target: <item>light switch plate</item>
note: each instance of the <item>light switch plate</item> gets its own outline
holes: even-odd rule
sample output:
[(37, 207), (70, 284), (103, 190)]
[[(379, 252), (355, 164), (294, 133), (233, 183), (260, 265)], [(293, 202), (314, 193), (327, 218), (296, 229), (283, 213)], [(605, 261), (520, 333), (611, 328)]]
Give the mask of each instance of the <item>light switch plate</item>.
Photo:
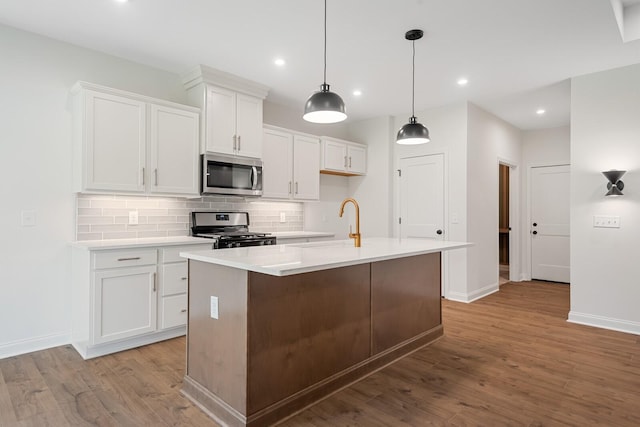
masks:
[(214, 296), (210, 296), (210, 317), (214, 319), (218, 319), (219, 318), (219, 314), (218, 297)]
[(31, 227), (36, 226), (36, 211), (34, 210), (24, 210), (21, 214), (21, 225), (27, 227)]
[(614, 216), (594, 215), (593, 218), (593, 228), (620, 228), (620, 216)]

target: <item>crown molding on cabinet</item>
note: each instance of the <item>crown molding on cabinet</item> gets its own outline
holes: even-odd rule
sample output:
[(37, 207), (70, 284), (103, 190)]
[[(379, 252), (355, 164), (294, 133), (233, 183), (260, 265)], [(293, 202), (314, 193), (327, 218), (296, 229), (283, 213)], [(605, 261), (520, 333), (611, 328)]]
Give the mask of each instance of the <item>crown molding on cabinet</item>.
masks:
[(245, 94), (263, 99), (267, 97), (269, 87), (253, 81), (219, 70), (200, 64), (193, 69), (182, 76), (183, 87), (187, 90), (199, 84), (204, 83), (211, 84)]

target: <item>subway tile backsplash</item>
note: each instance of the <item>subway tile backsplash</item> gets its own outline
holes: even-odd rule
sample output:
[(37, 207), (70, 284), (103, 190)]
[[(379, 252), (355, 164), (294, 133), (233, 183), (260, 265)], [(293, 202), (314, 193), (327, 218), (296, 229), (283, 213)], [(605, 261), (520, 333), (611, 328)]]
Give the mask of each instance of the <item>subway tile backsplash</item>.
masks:
[[(183, 236), (190, 235), (190, 212), (208, 210), (217, 211), (249, 211), (250, 230), (271, 232), (282, 231), (302, 231), (304, 226), (304, 208), (302, 203), (292, 202), (261, 201), (232, 197), (205, 197), (194, 199), (171, 197), (77, 194), (76, 203), (76, 240), (101, 240), (131, 238)], [(129, 214), (132, 210), (138, 212), (138, 225), (129, 224)], [(280, 213), (285, 213), (285, 223), (280, 222)]]

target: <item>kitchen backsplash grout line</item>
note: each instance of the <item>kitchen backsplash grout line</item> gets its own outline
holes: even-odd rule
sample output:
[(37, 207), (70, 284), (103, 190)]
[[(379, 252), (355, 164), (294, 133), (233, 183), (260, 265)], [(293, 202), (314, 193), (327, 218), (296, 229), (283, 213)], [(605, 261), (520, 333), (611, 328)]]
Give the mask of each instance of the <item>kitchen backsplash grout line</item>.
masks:
[[(190, 211), (212, 210), (217, 211), (248, 211), (250, 219), (250, 229), (270, 232), (287, 231), (302, 231), (304, 227), (304, 205), (298, 202), (287, 202), (247, 200), (233, 197), (212, 196), (195, 199), (191, 198), (147, 196), (137, 196), (106, 194), (76, 194), (76, 240), (104, 240), (134, 238), (185, 236), (190, 234)], [(138, 213), (138, 225), (129, 224), (129, 214), (132, 210)], [(284, 224), (280, 222), (280, 213), (285, 213), (286, 220)]]

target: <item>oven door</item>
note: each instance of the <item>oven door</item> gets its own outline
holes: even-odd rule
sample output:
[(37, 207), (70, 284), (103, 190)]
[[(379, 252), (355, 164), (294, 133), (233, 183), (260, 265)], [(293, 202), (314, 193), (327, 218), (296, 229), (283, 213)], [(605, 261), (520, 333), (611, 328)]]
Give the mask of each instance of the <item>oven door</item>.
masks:
[(206, 154), (202, 157), (202, 194), (235, 195), (257, 197), (262, 195), (262, 160), (246, 158)]

